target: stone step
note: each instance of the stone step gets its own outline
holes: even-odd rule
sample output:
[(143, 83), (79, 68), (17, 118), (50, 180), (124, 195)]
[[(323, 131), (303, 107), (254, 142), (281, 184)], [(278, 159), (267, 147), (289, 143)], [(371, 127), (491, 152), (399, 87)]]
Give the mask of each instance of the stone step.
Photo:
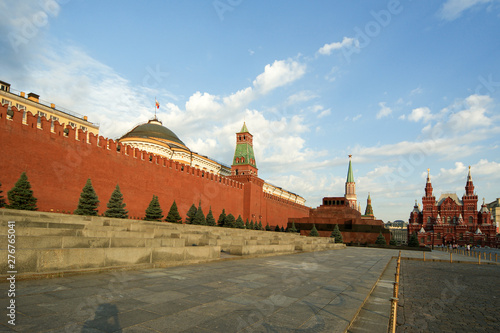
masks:
[[(15, 226), (16, 228), (23, 227), (28, 227), (33, 228), (31, 227), (40, 228), (55, 228), (76, 229), (81, 229), (85, 228), (85, 224), (67, 223), (57, 223), (45, 221), (33, 221), (23, 220), (19, 221), (15, 220)], [(0, 221), (0, 227), (5, 227), (9, 224), (7, 220), (4, 221)]]
[[(41, 237), (48, 236), (82, 236), (82, 229), (75, 229), (53, 228), (47, 228), (27, 227), (29, 228), (21, 227), (16, 227), (16, 236), (37, 236)], [(1, 233), (4, 234), (7, 229), (3, 227)], [(0, 234), (0, 237), (5, 237), (5, 236)]]
[[(46, 236), (42, 237), (36, 236), (23, 236), (17, 235), (16, 240), (16, 249), (48, 249), (71, 248), (110, 248), (145, 247), (149, 248), (154, 247), (184, 247), (186, 243), (184, 239), (176, 239), (166, 238), (162, 239), (140, 238), (124, 238), (102, 237), (54, 236)], [(0, 249), (7, 249), (8, 237), (0, 237)], [(205, 244), (208, 245), (216, 245), (214, 244)]]
[[(123, 248), (82, 248), (60, 249), (26, 249), (22, 251), (16, 252), (16, 271), (24, 273), (36, 273), (66, 271), (75, 271), (92, 268), (101, 268), (117, 266), (130, 266), (144, 264), (153, 264), (157, 266), (166, 266), (175, 264), (180, 262), (187, 263), (202, 262), (220, 259), (220, 247), (214, 246), (194, 246), (192, 247)], [(0, 266), (3, 272), (8, 271), (7, 266), (7, 256), (0, 257)]]
[(154, 238), (154, 234), (152, 233), (129, 231), (100, 230), (83, 229), (80, 234), (85, 237), (102, 237), (125, 238)]
[(320, 251), (338, 249), (343, 249), (347, 246), (344, 244), (327, 243), (323, 244), (296, 244), (294, 248), (298, 251), (307, 252)]
[(255, 255), (272, 254), (276, 254), (291, 253), (295, 252), (295, 246), (291, 244), (287, 245), (231, 245), (228, 252), (233, 255), (250, 256)]

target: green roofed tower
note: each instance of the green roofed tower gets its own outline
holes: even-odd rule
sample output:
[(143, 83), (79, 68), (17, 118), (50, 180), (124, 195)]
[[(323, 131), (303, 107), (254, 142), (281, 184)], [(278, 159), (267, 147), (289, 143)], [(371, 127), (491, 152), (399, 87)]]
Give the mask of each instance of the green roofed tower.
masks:
[(237, 139), (234, 157), (232, 167), (232, 176), (245, 175), (253, 175), (257, 176), (258, 170), (256, 164), (254, 152), (253, 147), (253, 137), (248, 130), (245, 123), (244, 123), (242, 128), (240, 132), (236, 133), (236, 139)]
[(349, 155), (349, 164), (346, 183), (345, 184), (345, 198), (346, 198), (348, 202), (350, 207), (354, 209), (358, 209), (357, 202), (357, 198), (355, 188), (355, 183), (352, 168), (351, 161), (352, 155)]

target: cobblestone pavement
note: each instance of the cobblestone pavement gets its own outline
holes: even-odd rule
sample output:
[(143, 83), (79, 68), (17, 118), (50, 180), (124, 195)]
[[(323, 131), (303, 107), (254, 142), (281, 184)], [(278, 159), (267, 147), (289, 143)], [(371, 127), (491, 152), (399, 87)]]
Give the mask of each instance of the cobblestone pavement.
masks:
[(344, 332), (392, 256), (397, 255), (397, 251), (391, 250), (356, 248), (340, 250), (228, 261), (170, 268), (83, 275), (44, 280), (18, 281), (16, 285), (16, 326), (9, 325), (6, 313), (9, 300), (7, 296), (8, 283), (0, 283), (0, 306), (0, 331), (35, 332), (122, 332), (206, 332)]
[(482, 265), (455, 263), (429, 262), (401, 260), (400, 288), (397, 332), (500, 332), (500, 265)]

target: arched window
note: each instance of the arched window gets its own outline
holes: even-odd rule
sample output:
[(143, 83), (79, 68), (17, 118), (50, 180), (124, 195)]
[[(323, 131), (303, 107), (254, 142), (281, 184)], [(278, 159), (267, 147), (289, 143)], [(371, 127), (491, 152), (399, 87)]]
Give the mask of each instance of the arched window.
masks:
[(447, 217), (447, 222), (449, 225), (451, 221), (451, 217)]
[(243, 157), (241, 157), (241, 163), (244, 163), (245, 162), (245, 158)]
[(431, 222), (431, 217), (428, 217), (427, 219), (427, 223), (430, 224)]
[(469, 224), (473, 224), (473, 217), (471, 216), (469, 216)]

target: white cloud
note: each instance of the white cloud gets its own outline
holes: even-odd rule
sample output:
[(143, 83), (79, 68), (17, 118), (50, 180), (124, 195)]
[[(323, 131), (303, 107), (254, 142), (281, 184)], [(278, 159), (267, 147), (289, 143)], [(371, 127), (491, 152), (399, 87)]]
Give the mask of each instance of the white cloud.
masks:
[(311, 91), (307, 90), (303, 90), (288, 97), (286, 104), (289, 105), (308, 101), (319, 97), (318, 95)]
[(319, 111), (324, 110), (324, 107), (321, 105), (314, 105), (310, 107), (307, 109), (313, 112), (316, 113)]
[(332, 51), (341, 49), (345, 47), (349, 47), (354, 44), (355, 45), (359, 45), (358, 41), (354, 38), (344, 37), (342, 41), (340, 42), (336, 42), (328, 44), (326, 44), (318, 50), (319, 53), (323, 55), (330, 55)]
[(257, 77), (253, 82), (255, 89), (263, 94), (265, 94), (276, 88), (286, 85), (302, 77), (305, 73), (306, 69), (306, 65), (289, 59), (287, 60), (277, 60), (272, 64), (266, 65), (263, 73), (257, 76)]
[(449, 0), (445, 3), (444, 3), (439, 12), (439, 16), (443, 19), (449, 21), (455, 20), (461, 16), (463, 12), (473, 7), (483, 4), (492, 2), (492, 0)]
[(324, 110), (320, 113), (319, 113), (317, 117), (318, 119), (322, 118), (331, 114), (331, 109), (327, 109), (325, 110)]
[(222, 105), (218, 101), (219, 97), (212, 95), (208, 93), (203, 93), (203, 94), (198, 91), (192, 95), (186, 103), (185, 107), (187, 112), (196, 113), (200, 114), (201, 116), (205, 115), (209, 115), (220, 110)]
[(421, 94), (423, 91), (424, 90), (420, 87), (418, 87), (414, 89), (410, 92), (410, 96)]
[(328, 81), (332, 82), (336, 80), (339, 69), (337, 66), (334, 66), (326, 76), (325, 74), (325, 79)]
[(380, 109), (376, 116), (376, 119), (380, 119), (389, 115), (392, 113), (392, 109), (386, 106), (386, 102), (381, 102), (379, 103)]
[(348, 116), (345, 117), (344, 120), (345, 121), (353, 120), (351, 121), (355, 122), (361, 118), (362, 116), (362, 114), (357, 114), (359, 115), (354, 116), (352, 119)]
[(471, 95), (465, 99), (464, 103), (465, 109), (458, 112), (450, 115), (448, 123), (454, 130), (461, 130), (470, 128), (487, 126), (491, 125), (492, 121), (484, 114), (488, 113), (488, 109), (492, 101), (491, 97), (483, 95)]
[[(497, 197), (496, 189), (499, 187), (497, 185), (500, 180), (500, 163), (493, 161), (489, 161), (486, 159), (480, 159), (479, 161), (471, 165), (471, 175), (477, 191), (483, 193), (491, 192)], [(455, 190), (459, 196), (464, 192), (464, 187), (466, 183), (468, 172), (468, 166), (461, 161), (454, 162), (454, 168), (440, 168), (439, 173), (433, 177), (431, 169), (431, 175), (433, 183), (447, 187), (442, 188), (442, 192), (448, 192), (448, 190)], [(489, 187), (494, 191), (487, 191)], [(478, 184), (484, 185), (479, 187)]]
[[(408, 120), (415, 122), (419, 122), (421, 120), (425, 123), (426, 123), (433, 119), (433, 115), (428, 107), (421, 107), (419, 108), (413, 109), (411, 113), (408, 116)], [(404, 119), (404, 116), (403, 118), (400, 119)]]

